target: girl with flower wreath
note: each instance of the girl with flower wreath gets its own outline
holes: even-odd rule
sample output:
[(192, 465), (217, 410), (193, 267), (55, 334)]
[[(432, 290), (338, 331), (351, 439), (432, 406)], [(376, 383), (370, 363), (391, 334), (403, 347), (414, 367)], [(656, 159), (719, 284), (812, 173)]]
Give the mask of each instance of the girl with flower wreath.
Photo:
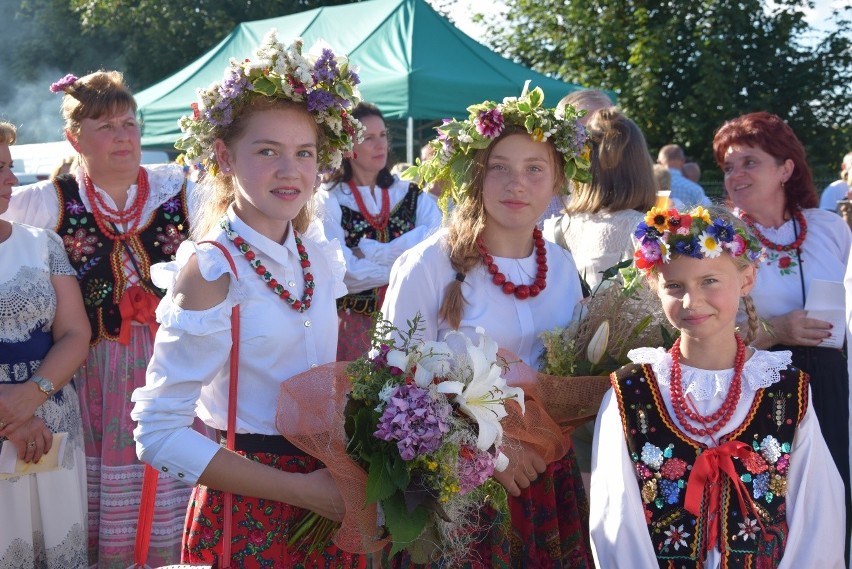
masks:
[[(203, 158), (208, 172), (200, 184), (203, 205), (193, 226), (193, 240), (182, 243), (175, 262), (154, 266), (153, 277), (167, 292), (156, 312), (161, 323), (147, 375), (147, 385), (133, 392), (139, 458), (179, 481), (194, 485), (183, 536), (182, 562), (245, 567), (323, 567), (331, 569), (365, 566), (365, 557), (340, 551), (334, 546), (312, 552), (309, 540), (300, 548), (287, 547), (295, 523), (309, 510), (338, 521), (345, 507), (326, 467), (279, 435), (274, 422), (280, 385), (290, 376), (335, 360), (337, 326), (335, 299), (345, 293), (343, 260), (339, 247), (308, 232), (311, 199), (318, 185), (320, 169), (335, 167), (360, 133), (360, 125), (347, 114), (358, 100), (357, 79), (345, 60), (326, 48), (320, 53), (303, 55), (301, 39), (286, 47), (270, 31), (252, 59), (232, 60), (224, 80), (201, 92), (193, 116), (182, 119), (183, 138), (178, 143), (190, 160)], [(234, 453), (189, 428), (195, 414), (226, 439), (229, 398), (229, 350), (232, 344), (231, 308), (240, 305), (239, 354)], [(223, 492), (233, 493), (231, 559), (222, 560)]]
[(738, 216), (745, 222), (767, 250), (753, 293), (757, 315), (764, 323), (759, 329), (754, 345), (762, 349), (791, 351), (793, 364), (815, 378), (812, 385), (814, 408), (819, 418), (823, 436), (844, 482), (846, 511), (846, 533), (852, 532), (852, 502), (850, 498), (850, 394), (847, 364), (847, 348), (841, 339), (841, 349), (821, 346), (822, 341), (832, 336), (844, 338), (844, 330), (832, 330), (829, 322), (809, 316), (804, 309), (811, 283), (816, 279), (842, 283), (852, 247), (852, 233), (842, 218), (818, 207), (818, 198), (804, 148), (792, 129), (776, 114), (757, 112), (735, 118), (722, 125), (715, 134), (713, 145), (715, 158), (723, 173), (728, 198)]
[(355, 360), (370, 350), (371, 315), (379, 309), (388, 283), (391, 266), (402, 252), (422, 241), (441, 225), (441, 213), (434, 200), (423, 194), (417, 185), (392, 175), (388, 167), (389, 140), (387, 127), (381, 111), (374, 105), (362, 101), (351, 114), (363, 124), (365, 131), (363, 141), (356, 143), (351, 153), (344, 158), (341, 166), (317, 195), (317, 212), (328, 240), (337, 239), (342, 245), (347, 268), (345, 280), (349, 294), (338, 300), (339, 330), (337, 358), (341, 362)]
[[(637, 228), (635, 262), (659, 297), (668, 321), (681, 332), (670, 352), (660, 348), (638, 348), (627, 353), (632, 362), (611, 374), (612, 389), (605, 395), (596, 424), (591, 495), (591, 537), (597, 566), (608, 568), (680, 567), (843, 568), (844, 517), (842, 482), (820, 431), (817, 415), (812, 408), (809, 375), (791, 365), (790, 351), (764, 351), (747, 346), (759, 328), (751, 293), (762, 248), (743, 223), (726, 209), (698, 207), (688, 213), (654, 208)], [(737, 330), (737, 315), (741, 302), (749, 318), (744, 337)]]
[[(77, 166), (69, 173), (17, 189), (4, 218), (58, 232), (79, 281), (92, 332), (91, 349), (76, 379), (82, 415), (88, 478), (88, 522), (89, 563), (104, 569), (123, 569), (132, 563), (134, 536), (129, 529), (136, 523), (143, 469), (135, 454), (130, 398), (132, 391), (145, 383), (145, 369), (151, 354), (156, 325), (154, 310), (163, 292), (151, 280), (150, 268), (153, 263), (171, 260), (188, 233), (188, 186), (180, 165), (141, 166), (141, 131), (136, 116), (136, 103), (118, 71), (100, 71), (78, 78), (71, 74), (50, 86), (53, 93), (61, 93), (66, 137), (78, 154)], [(164, 563), (178, 555), (180, 533), (190, 492), (175, 481), (163, 480), (157, 497), (150, 557), (154, 563)]]
[[(455, 203), (447, 227), (402, 255), (394, 266), (382, 312), (398, 329), (407, 329), (406, 322), (420, 314), (423, 341), (440, 340), (455, 329), (475, 338), (479, 327), (501, 347), (534, 368), (544, 348), (539, 334), (570, 322), (575, 304), (582, 298), (577, 269), (569, 252), (543, 239), (536, 223), (553, 198), (560, 193), (569, 179), (585, 180), (589, 165), (584, 132), (572, 107), (566, 107), (565, 117), (542, 105), (544, 95), (540, 89), (525, 90), (520, 98), (507, 98), (500, 104), (490, 101), (469, 107), (470, 117), (464, 121), (450, 121), (438, 128), (435, 157), (419, 165), (418, 173), (425, 186), (440, 181)], [(506, 441), (503, 450), (510, 460), (508, 468), (494, 477), (508, 489), (510, 520), (501, 520), (486, 506), (481, 518), (494, 524), (478, 538), (478, 546), (469, 554), (465, 567), (591, 568), (587, 529), (587, 500), (568, 436), (557, 429), (548, 432), (549, 443), (536, 447)], [(391, 561), (393, 566), (408, 566), (409, 562), (403, 554)]]

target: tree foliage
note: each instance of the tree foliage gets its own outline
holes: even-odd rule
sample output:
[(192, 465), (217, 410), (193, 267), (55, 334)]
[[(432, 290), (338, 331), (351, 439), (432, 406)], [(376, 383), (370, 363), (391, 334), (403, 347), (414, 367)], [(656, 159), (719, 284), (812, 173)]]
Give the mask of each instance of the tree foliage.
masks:
[(777, 0), (770, 5), (763, 0), (702, 0), (695, 2), (647, 0), (587, 0), (579, 3), (560, 0), (505, 0), (506, 17), (486, 20), (488, 41), (497, 51), (520, 62), (564, 80), (616, 91), (619, 106), (642, 127), (652, 150), (672, 141), (680, 144), (707, 169), (715, 169), (712, 153), (712, 133), (727, 119), (754, 110), (767, 110), (786, 118), (808, 148), (812, 162), (831, 165), (832, 173), (840, 156), (852, 148), (852, 55), (849, 15), (852, 7), (835, 11), (836, 30), (819, 36), (806, 22), (804, 9), (813, 3), (801, 0)]

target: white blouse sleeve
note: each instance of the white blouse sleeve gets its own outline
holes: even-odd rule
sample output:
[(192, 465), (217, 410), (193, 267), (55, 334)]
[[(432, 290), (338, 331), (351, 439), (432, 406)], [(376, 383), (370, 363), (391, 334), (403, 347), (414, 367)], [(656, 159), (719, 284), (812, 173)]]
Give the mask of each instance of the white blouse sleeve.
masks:
[[(787, 481), (786, 506), (787, 510), (788, 534), (784, 555), (778, 569), (795, 569), (805, 567), (817, 567), (831, 569), (844, 569), (844, 549), (847, 538), (845, 532), (844, 485), (822, 436), (809, 389), (808, 409), (796, 430), (791, 452), (791, 458)], [(821, 536), (818, 540), (813, 536)]]
[(55, 188), (52, 182), (48, 180), (17, 188), (13, 193), (7, 210), (0, 218), (42, 228), (54, 229), (58, 223), (60, 206)]
[(595, 426), (590, 497), (590, 534), (594, 559), (597, 566), (609, 569), (632, 569), (640, 567), (657, 567), (658, 563), (648, 531), (640, 493), (624, 436), (617, 400), (611, 388), (604, 397)]
[(326, 239), (330, 242), (336, 239), (341, 246), (346, 265), (345, 282), (349, 293), (354, 293), (386, 285), (390, 275), (390, 265), (382, 265), (365, 258), (361, 259), (355, 256), (350, 248), (345, 245), (345, 235), (342, 225), (342, 211), (335, 194), (335, 190), (320, 189), (316, 194), (317, 216), (321, 221)]
[(367, 259), (376, 263), (391, 266), (403, 252), (421, 242), (442, 226), (442, 214), (435, 200), (429, 198), (427, 194), (422, 193), (418, 196), (416, 212), (416, 226), (410, 231), (405, 233), (388, 243), (383, 243), (367, 238), (362, 238), (359, 242), (359, 247)]
[(420, 314), (418, 337), (425, 341), (438, 340), (440, 325), (438, 314), (443, 295), (443, 287), (439, 287), (435, 280), (436, 268), (424, 257), (423, 250), (419, 247), (403, 253), (394, 265), (383, 305), (381, 309), (384, 318), (392, 322), (394, 326), (403, 331), (408, 331), (408, 321), (412, 321), (416, 315)]
[(145, 386), (135, 390), (131, 399), (135, 404), (131, 417), (138, 423), (134, 433), (139, 458), (159, 470), (194, 485), (220, 447), (218, 444), (192, 429), (196, 414), (195, 409), (202, 387), (209, 384), (228, 363), (231, 346), (231, 308), (243, 299), (238, 281), (232, 275), (229, 291), (224, 301), (210, 309), (199, 311), (185, 310), (173, 302), (172, 291), (178, 273), (192, 255), (197, 255), (200, 271), (205, 280), (212, 281), (231, 271), (227, 261), (219, 249), (212, 245), (200, 245), (187, 241), (182, 243), (173, 262), (157, 264), (152, 267), (152, 277), (156, 285), (169, 290), (157, 308), (157, 317), (160, 327), (156, 335), (153, 353), (147, 369)]

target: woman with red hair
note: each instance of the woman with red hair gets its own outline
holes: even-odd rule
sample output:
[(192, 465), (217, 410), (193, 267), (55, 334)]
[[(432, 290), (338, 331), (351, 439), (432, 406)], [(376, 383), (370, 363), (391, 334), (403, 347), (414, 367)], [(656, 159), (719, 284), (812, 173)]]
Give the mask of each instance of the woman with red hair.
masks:
[(823, 346), (844, 330), (833, 329), (829, 322), (809, 316), (803, 307), (814, 280), (842, 282), (852, 243), (852, 234), (843, 219), (829, 211), (818, 209), (818, 197), (803, 146), (791, 128), (778, 116), (765, 112), (756, 112), (735, 118), (722, 125), (715, 134), (713, 145), (715, 157), (724, 174), (725, 189), (735, 211), (762, 243), (766, 252), (752, 295), (759, 316), (763, 322), (753, 346), (773, 350), (792, 350), (792, 364), (810, 374), (812, 381), (813, 402), (823, 434), (846, 487), (847, 533), (849, 528), (850, 499), (849, 432), (849, 390), (845, 343), (840, 349)]

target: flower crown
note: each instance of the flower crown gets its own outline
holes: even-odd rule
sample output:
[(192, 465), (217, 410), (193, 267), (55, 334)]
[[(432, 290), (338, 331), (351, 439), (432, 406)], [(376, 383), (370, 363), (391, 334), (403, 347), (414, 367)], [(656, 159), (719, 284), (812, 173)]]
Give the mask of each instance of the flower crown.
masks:
[(522, 127), (536, 141), (551, 140), (563, 158), (563, 168), (567, 180), (575, 180), (582, 183), (590, 180), (589, 166), (590, 148), (587, 144), (586, 130), (578, 120), (579, 113), (569, 104), (562, 111), (543, 107), (544, 94), (539, 86), (530, 91), (527, 80), (520, 97), (507, 97), (500, 103), (487, 101), (468, 107), (469, 117), (463, 121), (444, 119), (443, 125), (436, 127), (439, 136), (428, 143), (435, 151), (433, 157), (421, 162), (418, 158), (416, 165), (403, 172), (403, 177), (416, 180), (424, 186), (437, 183), (443, 186), (441, 204), (444, 211), (448, 200), (461, 201), (469, 191), (472, 177), (468, 171), (476, 150), (487, 148), (503, 131), (507, 125)]
[(634, 237), (639, 241), (634, 254), (636, 267), (646, 273), (652, 272), (661, 264), (670, 262), (672, 254), (684, 255), (698, 259), (718, 257), (724, 251), (735, 257), (746, 255), (751, 262), (757, 263), (763, 255), (763, 249), (758, 240), (744, 228), (736, 227), (722, 216), (712, 219), (710, 211), (699, 205), (688, 213), (682, 213), (675, 209), (668, 209), (655, 207), (648, 211), (644, 220), (638, 224)]
[(185, 153), (187, 162), (201, 161), (214, 176), (219, 171), (212, 146), (221, 129), (231, 124), (236, 113), (252, 92), (305, 104), (326, 137), (318, 151), (318, 160), (321, 170), (334, 170), (340, 166), (343, 153), (351, 150), (355, 141), (362, 138), (364, 129), (360, 122), (346, 112), (360, 101), (360, 94), (357, 88), (359, 77), (350, 67), (346, 56), (336, 56), (330, 48), (317, 45), (306, 55), (302, 54), (303, 41), (298, 37), (289, 47), (279, 43), (276, 30), (270, 30), (251, 59), (239, 61), (232, 58), (223, 80), (197, 92), (198, 102), (192, 104), (193, 116), (184, 116), (178, 121), (183, 134), (174, 146)]

